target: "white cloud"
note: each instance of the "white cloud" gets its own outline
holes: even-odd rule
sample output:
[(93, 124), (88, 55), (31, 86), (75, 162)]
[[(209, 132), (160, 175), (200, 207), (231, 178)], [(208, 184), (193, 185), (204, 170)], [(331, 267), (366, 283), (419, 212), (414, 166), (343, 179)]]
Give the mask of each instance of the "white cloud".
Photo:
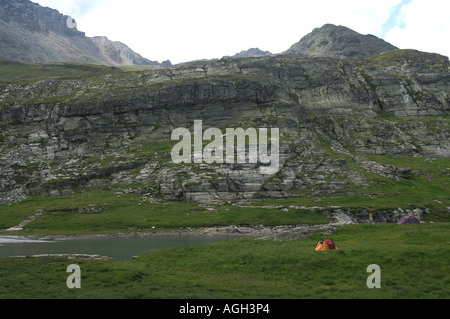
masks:
[(94, 1), (86, 0), (30, 0), (37, 3), (38, 3), (42, 6), (49, 7), (57, 10), (63, 14), (72, 16), (74, 18), (79, 19), (90, 10), (99, 6), (108, 5), (109, 0), (98, 0)]
[[(307, 1), (299, 0), (230, 0), (226, 1), (208, 0), (129, 0), (125, 1), (113, 0), (35, 0), (42, 4), (46, 3), (66, 14), (63, 9), (75, 5), (80, 7), (79, 16), (74, 16), (77, 21), (79, 30), (86, 32), (87, 36), (103, 35), (115, 41), (122, 41), (148, 59), (161, 61), (168, 59), (175, 63), (204, 58), (220, 58), (253, 47), (277, 53), (284, 51), (313, 29), (327, 23), (343, 25), (363, 34), (382, 35), (382, 26), (402, 0), (379, 0), (375, 1), (345, 0), (338, 1), (334, 0)], [(400, 47), (405, 43), (405, 33), (410, 34), (412, 27), (417, 34), (416, 26), (424, 19), (423, 14), (418, 17), (414, 13), (420, 13), (428, 3), (429, 8), (421, 12), (437, 11), (438, 19), (445, 24), (450, 10), (432, 5), (433, 1), (443, 3), (448, 1), (428, 0), (415, 0), (402, 8), (406, 27), (402, 30), (392, 29), (388, 34), (391, 43)], [(429, 48), (431, 43), (436, 43), (431, 35), (436, 35), (435, 39), (445, 43), (443, 34), (438, 35), (432, 30), (442, 30), (442, 26), (435, 21), (426, 28), (421, 43), (407, 45), (418, 49)], [(432, 20), (433, 16), (426, 16), (424, 20)], [(421, 8), (415, 8), (418, 2)]]
[(386, 34), (385, 39), (402, 49), (415, 49), (423, 51), (439, 53), (450, 57), (450, 43), (447, 38), (450, 33), (450, 2), (446, 0), (414, 0), (401, 8), (401, 19), (404, 27), (395, 27)]

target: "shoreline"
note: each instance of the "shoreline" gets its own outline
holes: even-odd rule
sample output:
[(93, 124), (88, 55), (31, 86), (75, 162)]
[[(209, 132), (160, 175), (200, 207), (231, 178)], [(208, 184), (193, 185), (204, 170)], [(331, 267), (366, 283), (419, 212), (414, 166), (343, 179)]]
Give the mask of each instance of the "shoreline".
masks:
[[(261, 225), (245, 226), (237, 226), (233, 225), (220, 227), (196, 228), (190, 228), (174, 230), (163, 230), (159, 231), (103, 234), (60, 235), (36, 236), (14, 235), (4, 235), (0, 234), (0, 238), (9, 239), (13, 241), (34, 242), (39, 242), (92, 239), (115, 239), (146, 238), (153, 237), (157, 238), (170, 237), (221, 237), (222, 240), (234, 239), (248, 237), (255, 237), (254, 240), (262, 240), (283, 241), (296, 240), (308, 237), (314, 233), (332, 234), (340, 226), (329, 224), (301, 224), (299, 225), (289, 225), (270, 227), (266, 227)], [(111, 257), (94, 254), (48, 254), (26, 255), (30, 257), (60, 257), (70, 259), (101, 260), (112, 260), (117, 259)], [(3, 258), (22, 258), (27, 256), (16, 255), (18, 256), (2, 257)], [(133, 256), (133, 260), (139, 256)]]
[(295, 225), (283, 225), (271, 227), (260, 225), (239, 226), (235, 225), (211, 227), (189, 228), (167, 230), (141, 231), (128, 232), (106, 233), (80, 234), (72, 235), (47, 235), (43, 236), (6, 233), (0, 233), (0, 237), (22, 238), (30, 240), (48, 241), (59, 240), (96, 239), (146, 238), (151, 237), (227, 237), (231, 238), (252, 237), (262, 237), (259, 239), (286, 240), (290, 240), (306, 237), (313, 233), (322, 231), (326, 233), (333, 232), (339, 226), (328, 224), (299, 224)]

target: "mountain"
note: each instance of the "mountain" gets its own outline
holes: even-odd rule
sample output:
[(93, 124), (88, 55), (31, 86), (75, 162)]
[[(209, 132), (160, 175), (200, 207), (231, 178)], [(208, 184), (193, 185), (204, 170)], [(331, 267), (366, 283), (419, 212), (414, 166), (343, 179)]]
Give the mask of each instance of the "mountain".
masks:
[[(51, 70), (41, 65), (43, 72), (33, 69), (33, 77), (26, 77), (28, 65), (15, 65), (3, 61), (0, 65), (0, 203), (16, 202), (33, 195), (54, 196), (83, 192), (100, 191), (137, 196), (144, 201), (180, 201), (210, 203), (242, 201), (259, 198), (284, 198), (300, 208), (308, 198), (329, 199), (331, 203), (348, 203), (386, 209), (430, 207), (441, 212), (448, 206), (448, 160), (450, 156), (450, 98), (449, 91), (450, 75), (448, 58), (418, 51), (392, 50), (369, 58), (353, 59), (319, 58), (300, 58), (284, 55), (264, 57), (202, 61), (143, 71), (126, 72), (116, 68), (80, 69), (71, 65), (53, 66), (72, 70), (71, 76), (59, 71), (63, 78), (55, 78)], [(224, 132), (226, 128), (279, 128), (280, 138), (279, 172), (267, 175), (259, 174), (260, 165), (250, 163), (176, 164), (171, 160), (171, 149), (177, 142), (170, 139), (175, 128), (186, 128), (193, 133), (194, 120), (203, 120), (203, 128), (217, 128)], [(20, 69), (20, 76), (15, 80), (8, 75)], [(338, 196), (338, 202), (329, 196)]]
[(67, 16), (61, 14), (56, 10), (41, 6), (28, 0), (1, 0), (0, 5), (0, 56), (9, 60), (40, 63), (47, 62), (67, 62), (101, 64), (113, 66), (139, 65), (159, 65), (159, 62), (147, 60), (121, 42), (114, 42), (104, 37), (86, 37), (84, 32), (77, 30), (76, 23)]
[(232, 58), (251, 57), (259, 57), (270, 56), (274, 55), (270, 52), (268, 51), (263, 51), (258, 48), (250, 48), (252, 49), (244, 50), (242, 51), (230, 57), (231, 56), (225, 56), (222, 58)]
[[(372, 36), (363, 36), (347, 28), (325, 25), (304, 38), (287, 53), (270, 56), (198, 61), (162, 68), (134, 71), (113, 67), (72, 64), (36, 64), (12, 62), (0, 59), (0, 204), (10, 204), (31, 197), (31, 202), (39, 203), (35, 196), (67, 198), (71, 194), (100, 194), (101, 201), (91, 202), (93, 206), (59, 205), (69, 214), (88, 213), (99, 214), (115, 205), (133, 202), (163, 205), (169, 201), (199, 202), (210, 205), (229, 203), (240, 205), (260, 198), (273, 205), (274, 199), (285, 199), (284, 210), (318, 207), (334, 218), (346, 221), (356, 218), (367, 220), (367, 210), (377, 210), (384, 220), (394, 220), (391, 213), (421, 208), (447, 220), (450, 204), (448, 200), (450, 152), (450, 65), (448, 57), (414, 50), (400, 50)], [(279, 129), (279, 152), (278, 171), (271, 174), (260, 174), (267, 163), (174, 163), (170, 153), (179, 140), (172, 140), (172, 134), (177, 127), (194, 133), (195, 120), (201, 120), (204, 128), (220, 129), (214, 140), (226, 139), (228, 128)], [(118, 49), (126, 53), (124, 46), (116, 47), (104, 38), (88, 39), (80, 31), (60, 27), (64, 20), (57, 12), (39, 9), (46, 13), (45, 18), (28, 21), (34, 33), (47, 37), (92, 45), (92, 51), (101, 56), (109, 55), (108, 63), (121, 61), (113, 53)], [(2, 23), (16, 25), (18, 17), (2, 15)], [(28, 54), (39, 56), (42, 48)], [(36, 10), (27, 13), (35, 17)], [(27, 21), (20, 24), (25, 29)], [(60, 212), (57, 208), (48, 212)]]
[(284, 54), (301, 57), (316, 57), (359, 58), (366, 58), (383, 52), (399, 49), (383, 40), (372, 35), (363, 35), (344, 26), (338, 26), (331, 24), (325, 24), (324, 26), (315, 29), (310, 33), (305, 36), (297, 43), (291, 46)]

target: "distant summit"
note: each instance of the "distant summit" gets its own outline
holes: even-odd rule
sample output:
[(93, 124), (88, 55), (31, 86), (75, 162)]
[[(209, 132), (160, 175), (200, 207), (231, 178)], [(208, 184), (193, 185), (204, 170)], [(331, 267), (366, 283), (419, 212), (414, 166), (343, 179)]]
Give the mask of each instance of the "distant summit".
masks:
[(384, 52), (397, 49), (398, 48), (383, 40), (373, 35), (363, 35), (344, 26), (338, 26), (331, 24), (325, 24), (324, 26), (315, 29), (310, 33), (305, 36), (297, 43), (291, 46), (284, 54), (302, 57), (326, 57), (349, 58), (357, 58), (355, 57), (366, 58)]
[(67, 62), (101, 64), (115, 66), (138, 65), (160, 65), (160, 63), (146, 59), (121, 42), (114, 42), (104, 37), (87, 38), (84, 32), (77, 30), (76, 21), (72, 20), (69, 16), (60, 14), (57, 10), (45, 7), (27, 0), (0, 0), (0, 56), (6, 59), (24, 62)]
[(258, 48), (250, 48), (252, 49), (245, 50), (230, 57), (231, 56), (225, 56), (222, 58), (232, 58), (251, 57), (259, 57), (270, 56), (274, 55), (270, 52), (268, 51), (263, 51)]

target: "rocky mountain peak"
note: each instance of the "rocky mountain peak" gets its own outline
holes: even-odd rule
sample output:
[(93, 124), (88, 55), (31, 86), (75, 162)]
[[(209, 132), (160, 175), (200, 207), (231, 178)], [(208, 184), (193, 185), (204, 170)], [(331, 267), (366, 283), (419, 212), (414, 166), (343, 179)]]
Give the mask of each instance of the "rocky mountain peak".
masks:
[[(241, 51), (241, 52), (234, 54), (236, 55), (231, 56), (231, 58), (254, 57), (259, 57), (270, 56), (274, 55), (270, 52), (268, 51), (263, 51), (258, 48), (249, 48), (251, 49)], [(224, 58), (230, 58), (230, 56), (224, 56)]]
[(319, 28), (316, 28), (310, 33), (305, 36), (284, 53), (292, 56), (309, 57), (326, 57), (349, 58), (361, 57), (366, 58), (384, 52), (396, 49), (396, 47), (385, 41), (373, 35), (363, 35), (344, 26), (338, 26), (331, 24), (326, 24)]
[(39, 63), (52, 62), (69, 62), (110, 65), (115, 66), (138, 65), (161, 65), (157, 62), (146, 59), (121, 42), (114, 42), (104, 37), (87, 38), (84, 32), (77, 30), (76, 23), (67, 16), (53, 9), (41, 6), (28, 0), (0, 0), (0, 55), (8, 60)]
[(10, 24), (15, 24), (16, 27), (20, 27), (32, 32), (37, 32), (47, 34), (51, 32), (62, 35), (69, 36), (85, 36), (85, 33), (78, 30), (77, 31), (76, 24), (68, 24), (69, 16), (61, 14), (57, 10), (41, 6), (28, 0), (2, 0), (0, 3), (0, 19), (3, 23)]

